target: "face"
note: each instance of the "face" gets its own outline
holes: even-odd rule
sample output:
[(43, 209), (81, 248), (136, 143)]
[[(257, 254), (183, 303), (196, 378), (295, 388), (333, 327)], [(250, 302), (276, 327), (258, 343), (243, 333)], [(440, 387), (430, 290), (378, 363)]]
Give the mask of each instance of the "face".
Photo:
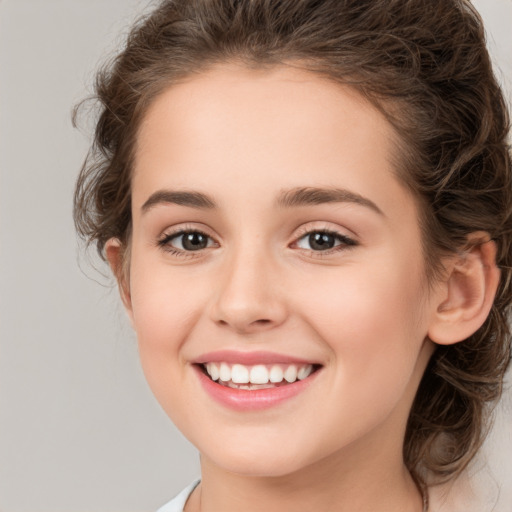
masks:
[(290, 67), (257, 72), (225, 64), (168, 89), (151, 106), (140, 129), (132, 186), (133, 231), (126, 303), (137, 335), (142, 366), (153, 392), (166, 412), (209, 462), (227, 470), (248, 475), (285, 475), (327, 459), (342, 461), (364, 453), (401, 454), (405, 424), (414, 394), (432, 349), (425, 341), (432, 307), (427, 291), (416, 203), (396, 177), (391, 164), (394, 133), (381, 114), (351, 90)]

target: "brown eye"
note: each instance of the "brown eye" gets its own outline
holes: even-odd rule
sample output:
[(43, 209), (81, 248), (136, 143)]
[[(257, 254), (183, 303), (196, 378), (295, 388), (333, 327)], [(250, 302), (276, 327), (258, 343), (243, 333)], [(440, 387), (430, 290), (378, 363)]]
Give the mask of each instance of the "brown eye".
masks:
[(308, 237), (308, 242), (312, 250), (318, 250), (322, 251), (334, 247), (336, 241), (335, 237), (331, 234), (327, 233), (311, 233)]
[(201, 233), (197, 232), (191, 232), (180, 235), (182, 239), (181, 243), (184, 250), (188, 250), (193, 251), (203, 249), (207, 247), (208, 243), (208, 237)]
[(352, 246), (357, 245), (355, 241), (345, 236), (335, 232), (325, 231), (311, 231), (300, 238), (297, 242), (297, 246), (302, 249), (305, 249), (317, 252), (325, 251), (337, 247), (342, 248), (346, 246)]
[(207, 235), (199, 231), (182, 231), (165, 236), (159, 243), (160, 246), (166, 247), (186, 252), (197, 251), (213, 246), (214, 244), (213, 240)]

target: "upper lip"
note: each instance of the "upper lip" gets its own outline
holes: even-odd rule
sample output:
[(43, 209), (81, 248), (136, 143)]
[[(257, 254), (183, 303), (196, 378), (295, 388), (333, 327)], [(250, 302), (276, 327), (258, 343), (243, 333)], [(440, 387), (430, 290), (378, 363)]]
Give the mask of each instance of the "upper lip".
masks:
[(233, 364), (237, 363), (245, 365), (268, 364), (276, 364), (280, 363), (289, 364), (319, 364), (314, 361), (289, 355), (266, 351), (245, 351), (221, 350), (203, 354), (191, 362), (195, 364), (203, 364), (211, 362), (221, 363), (222, 362)]

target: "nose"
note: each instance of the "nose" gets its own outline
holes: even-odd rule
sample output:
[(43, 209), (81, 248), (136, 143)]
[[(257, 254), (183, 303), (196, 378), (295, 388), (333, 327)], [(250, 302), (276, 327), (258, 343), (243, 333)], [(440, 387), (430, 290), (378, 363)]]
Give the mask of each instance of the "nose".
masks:
[(219, 285), (211, 309), (211, 319), (220, 326), (229, 327), (239, 334), (250, 334), (275, 328), (284, 322), (288, 314), (285, 302), (283, 283), (279, 276), (280, 272), (275, 263), (267, 255), (246, 254), (250, 251), (243, 251), (226, 261), (219, 277)]

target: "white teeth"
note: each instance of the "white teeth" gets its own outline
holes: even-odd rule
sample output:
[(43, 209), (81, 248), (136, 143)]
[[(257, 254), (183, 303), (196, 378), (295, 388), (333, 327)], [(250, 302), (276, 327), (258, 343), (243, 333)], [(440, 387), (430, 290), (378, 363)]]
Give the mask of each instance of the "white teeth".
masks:
[(291, 383), (297, 380), (297, 368), (295, 365), (291, 365), (285, 370), (284, 375), (284, 377), (287, 382)]
[(234, 364), (231, 370), (231, 379), (233, 383), (240, 384), (247, 384), (249, 381), (249, 372), (248, 368), (242, 365), (238, 364)]
[(220, 375), (219, 369), (218, 365), (217, 365), (213, 363), (208, 363), (206, 367), (208, 373), (212, 379), (212, 380), (216, 381), (219, 379)]
[(254, 384), (267, 384), (269, 380), (269, 372), (264, 365), (256, 365), (251, 368), (250, 373), (250, 382)]
[(221, 363), (219, 371), (219, 376), (220, 380), (226, 382), (231, 380), (231, 370), (228, 364), (224, 363)]
[(284, 373), (281, 367), (277, 365), (273, 365), (270, 371), (269, 378), (270, 382), (275, 383), (281, 382), (282, 381), (284, 377)]
[(259, 389), (270, 387), (274, 387), (274, 384), (285, 383), (290, 383), (307, 378), (313, 371), (313, 365), (309, 364), (299, 366), (295, 364), (277, 364), (270, 366), (260, 364), (252, 366), (247, 366), (240, 364), (217, 363), (209, 362), (204, 365), (207, 373), (214, 381), (220, 380), (223, 383), (229, 383), (230, 387), (236, 387), (242, 389), (256, 389), (251, 387), (252, 384), (261, 386)]
[(300, 367), (297, 373), (297, 378), (300, 380), (302, 380), (306, 378), (311, 374), (313, 369), (312, 365), (308, 365), (306, 366)]

